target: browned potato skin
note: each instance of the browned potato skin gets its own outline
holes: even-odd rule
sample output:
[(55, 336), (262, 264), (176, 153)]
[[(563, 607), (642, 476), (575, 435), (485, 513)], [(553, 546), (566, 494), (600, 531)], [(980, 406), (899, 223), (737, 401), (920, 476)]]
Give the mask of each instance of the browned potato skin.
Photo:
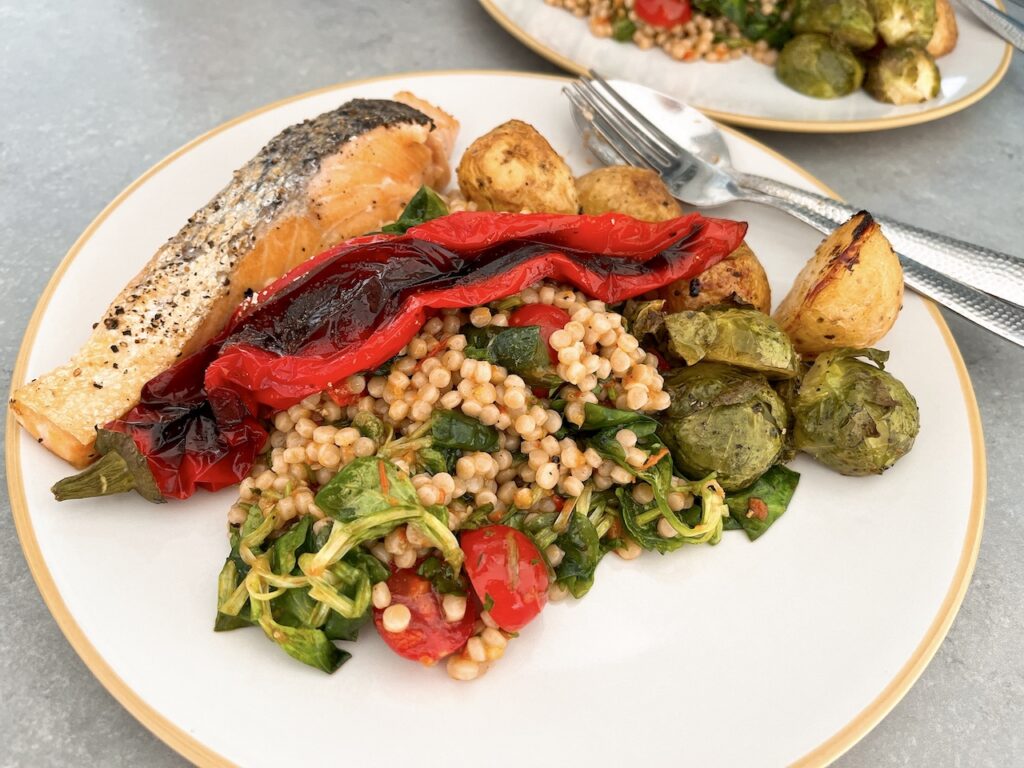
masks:
[(903, 292), (903, 273), (898, 259), (891, 246), (870, 214), (862, 211), (843, 224), (819, 245), (814, 256), (799, 273), (792, 288), (775, 313), (774, 318), (789, 335), (800, 354), (810, 356), (838, 347), (871, 347), (890, 330), (902, 306)]
[(927, 52), (936, 58), (949, 54), (955, 47), (958, 39), (958, 29), (954, 10), (949, 0), (936, 0), (936, 21), (932, 37), (926, 47)]
[(621, 213), (643, 221), (658, 222), (681, 216), (683, 212), (679, 203), (671, 194), (659, 176), (652, 170), (625, 166), (609, 166), (592, 171), (577, 179), (576, 187), (580, 205), (584, 214), (599, 215), (610, 212)]
[(765, 269), (745, 241), (727, 257), (692, 280), (680, 280), (661, 290), (659, 297), (665, 299), (667, 311), (672, 312), (700, 309), (704, 307), (720, 305), (749, 305), (767, 314), (771, 309), (771, 293)]
[(576, 214), (579, 210), (574, 176), (563, 159), (533, 126), (518, 120), (510, 120), (475, 140), (465, 152), (457, 169), (458, 183), (463, 195), (481, 210), (521, 212), (521, 211)]

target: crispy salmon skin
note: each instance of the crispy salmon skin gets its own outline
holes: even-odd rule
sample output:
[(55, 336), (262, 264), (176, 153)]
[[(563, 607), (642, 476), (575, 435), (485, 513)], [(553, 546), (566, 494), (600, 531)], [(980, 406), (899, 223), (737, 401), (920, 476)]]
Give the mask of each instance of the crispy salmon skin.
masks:
[(459, 124), (443, 111), (405, 92), (390, 100), (355, 99), (313, 119), (285, 129), (233, 175), (231, 182), (192, 216), (115, 298), (82, 348), (65, 364), (14, 390), (9, 404), (20, 423), (48, 449), (80, 468), (94, 460), (95, 428), (119, 417), (137, 403), (143, 385), (181, 357), (192, 353), (217, 333), (246, 294), (259, 289), (300, 262), (345, 239), (377, 229), (395, 219), (421, 184), (443, 189), (449, 178), (448, 159)]

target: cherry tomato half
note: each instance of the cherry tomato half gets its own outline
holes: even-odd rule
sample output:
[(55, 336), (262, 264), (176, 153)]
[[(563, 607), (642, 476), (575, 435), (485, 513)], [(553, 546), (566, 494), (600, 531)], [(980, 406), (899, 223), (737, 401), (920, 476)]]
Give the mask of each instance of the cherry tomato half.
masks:
[(563, 328), (571, 319), (568, 313), (564, 310), (551, 305), (538, 303), (524, 305), (513, 311), (509, 317), (509, 327), (539, 326), (541, 339), (548, 345), (549, 357), (552, 363), (557, 363), (557, 352), (551, 348), (549, 340), (552, 333)]
[(686, 23), (691, 19), (692, 11), (689, 0), (635, 0), (634, 11), (641, 20), (652, 26), (662, 28), (670, 28), (677, 25)]
[(510, 632), (518, 631), (538, 615), (547, 602), (549, 581), (546, 566), (541, 554), (530, 538), (515, 529), (501, 525), (493, 525), (464, 533), (459, 541), (466, 555), (465, 568), (475, 592), (496, 623), (503, 629)]
[(449, 622), (445, 619), (440, 596), (433, 589), (430, 582), (417, 574), (414, 569), (400, 569), (393, 572), (387, 581), (393, 604), (405, 605), (411, 612), (411, 621), (403, 632), (390, 632), (383, 628), (383, 610), (373, 609), (374, 622), (378, 632), (389, 647), (399, 655), (429, 666), (460, 649), (470, 637), (478, 614), (474, 599), (468, 599), (465, 616), (459, 622)]

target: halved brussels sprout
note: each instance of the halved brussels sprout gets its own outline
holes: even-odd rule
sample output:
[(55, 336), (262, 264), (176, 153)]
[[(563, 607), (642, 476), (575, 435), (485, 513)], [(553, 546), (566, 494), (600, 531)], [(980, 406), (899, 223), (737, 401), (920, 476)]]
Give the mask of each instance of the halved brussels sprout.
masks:
[(665, 386), (671, 397), (671, 404), (657, 434), (670, 450), (677, 467), (691, 477), (703, 477), (715, 471), (719, 483), (726, 491), (737, 490), (751, 485), (777, 461), (783, 449), (788, 416), (784, 403), (762, 375), (744, 372), (720, 363), (702, 362), (666, 375)]
[(910, 450), (920, 427), (918, 407), (915, 400), (902, 383), (882, 368), (889, 353), (873, 349), (844, 348), (821, 354), (803, 378), (793, 405), (795, 421), (794, 442), (797, 449), (808, 453), (825, 465), (843, 474), (857, 476), (882, 473)]
[(854, 49), (871, 49), (877, 42), (874, 19), (867, 0), (804, 0), (800, 4), (794, 20), (793, 28), (797, 34), (814, 33), (830, 35)]
[(936, 21), (936, 0), (870, 0), (870, 4), (877, 28), (886, 45), (891, 46), (926, 46), (932, 37)]
[(923, 49), (908, 47), (906, 48), (887, 48), (883, 50), (878, 59), (869, 65), (865, 82), (865, 89), (877, 100), (893, 104), (909, 104), (920, 103), (936, 97), (939, 92), (941, 81), (939, 70), (932, 56)]
[(780, 53), (777, 61), (776, 72), (780, 80), (793, 89), (808, 96), (826, 99), (844, 96), (857, 90), (863, 82), (864, 69), (857, 57), (841, 43), (833, 43), (827, 35), (815, 33), (797, 35), (786, 44)]
[(772, 379), (796, 377), (798, 369), (798, 358), (791, 340), (771, 317), (754, 309), (730, 307), (711, 307), (703, 310), (678, 313), (665, 318), (669, 349), (690, 364), (703, 360), (723, 363), (763, 374)]

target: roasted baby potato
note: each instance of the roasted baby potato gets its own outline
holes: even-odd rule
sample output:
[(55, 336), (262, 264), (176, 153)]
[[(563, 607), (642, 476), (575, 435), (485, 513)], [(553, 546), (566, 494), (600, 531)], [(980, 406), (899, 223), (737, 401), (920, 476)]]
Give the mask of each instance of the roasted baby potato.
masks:
[(521, 212), (521, 211), (576, 214), (579, 210), (574, 176), (563, 159), (533, 126), (518, 120), (510, 120), (475, 140), (465, 152), (457, 169), (458, 183), (463, 195), (481, 210)]
[(665, 299), (667, 312), (678, 312), (719, 305), (751, 306), (767, 314), (771, 309), (771, 293), (765, 270), (749, 246), (744, 242), (730, 255), (695, 278), (678, 281), (667, 286), (660, 292), (659, 297)]
[(926, 47), (927, 52), (936, 58), (943, 56), (949, 53), (955, 48), (958, 37), (958, 30), (955, 13), (949, 0), (936, 0), (936, 18), (933, 34)]
[(624, 214), (645, 221), (657, 222), (681, 216), (682, 208), (656, 173), (648, 169), (625, 166), (609, 166), (592, 171), (577, 179), (576, 186), (579, 203), (584, 214), (595, 215), (611, 212)]
[(903, 274), (898, 258), (878, 225), (868, 212), (862, 211), (843, 224), (819, 245), (814, 256), (800, 272), (791, 290), (781, 303), (774, 316), (778, 323), (790, 335), (798, 352), (809, 357), (838, 347), (869, 347), (885, 335), (893, 325), (902, 305), (903, 291)]
[(869, 65), (864, 87), (871, 96), (880, 101), (899, 105), (920, 103), (931, 99), (938, 95), (942, 79), (934, 59), (923, 48), (885, 48), (878, 58)]

